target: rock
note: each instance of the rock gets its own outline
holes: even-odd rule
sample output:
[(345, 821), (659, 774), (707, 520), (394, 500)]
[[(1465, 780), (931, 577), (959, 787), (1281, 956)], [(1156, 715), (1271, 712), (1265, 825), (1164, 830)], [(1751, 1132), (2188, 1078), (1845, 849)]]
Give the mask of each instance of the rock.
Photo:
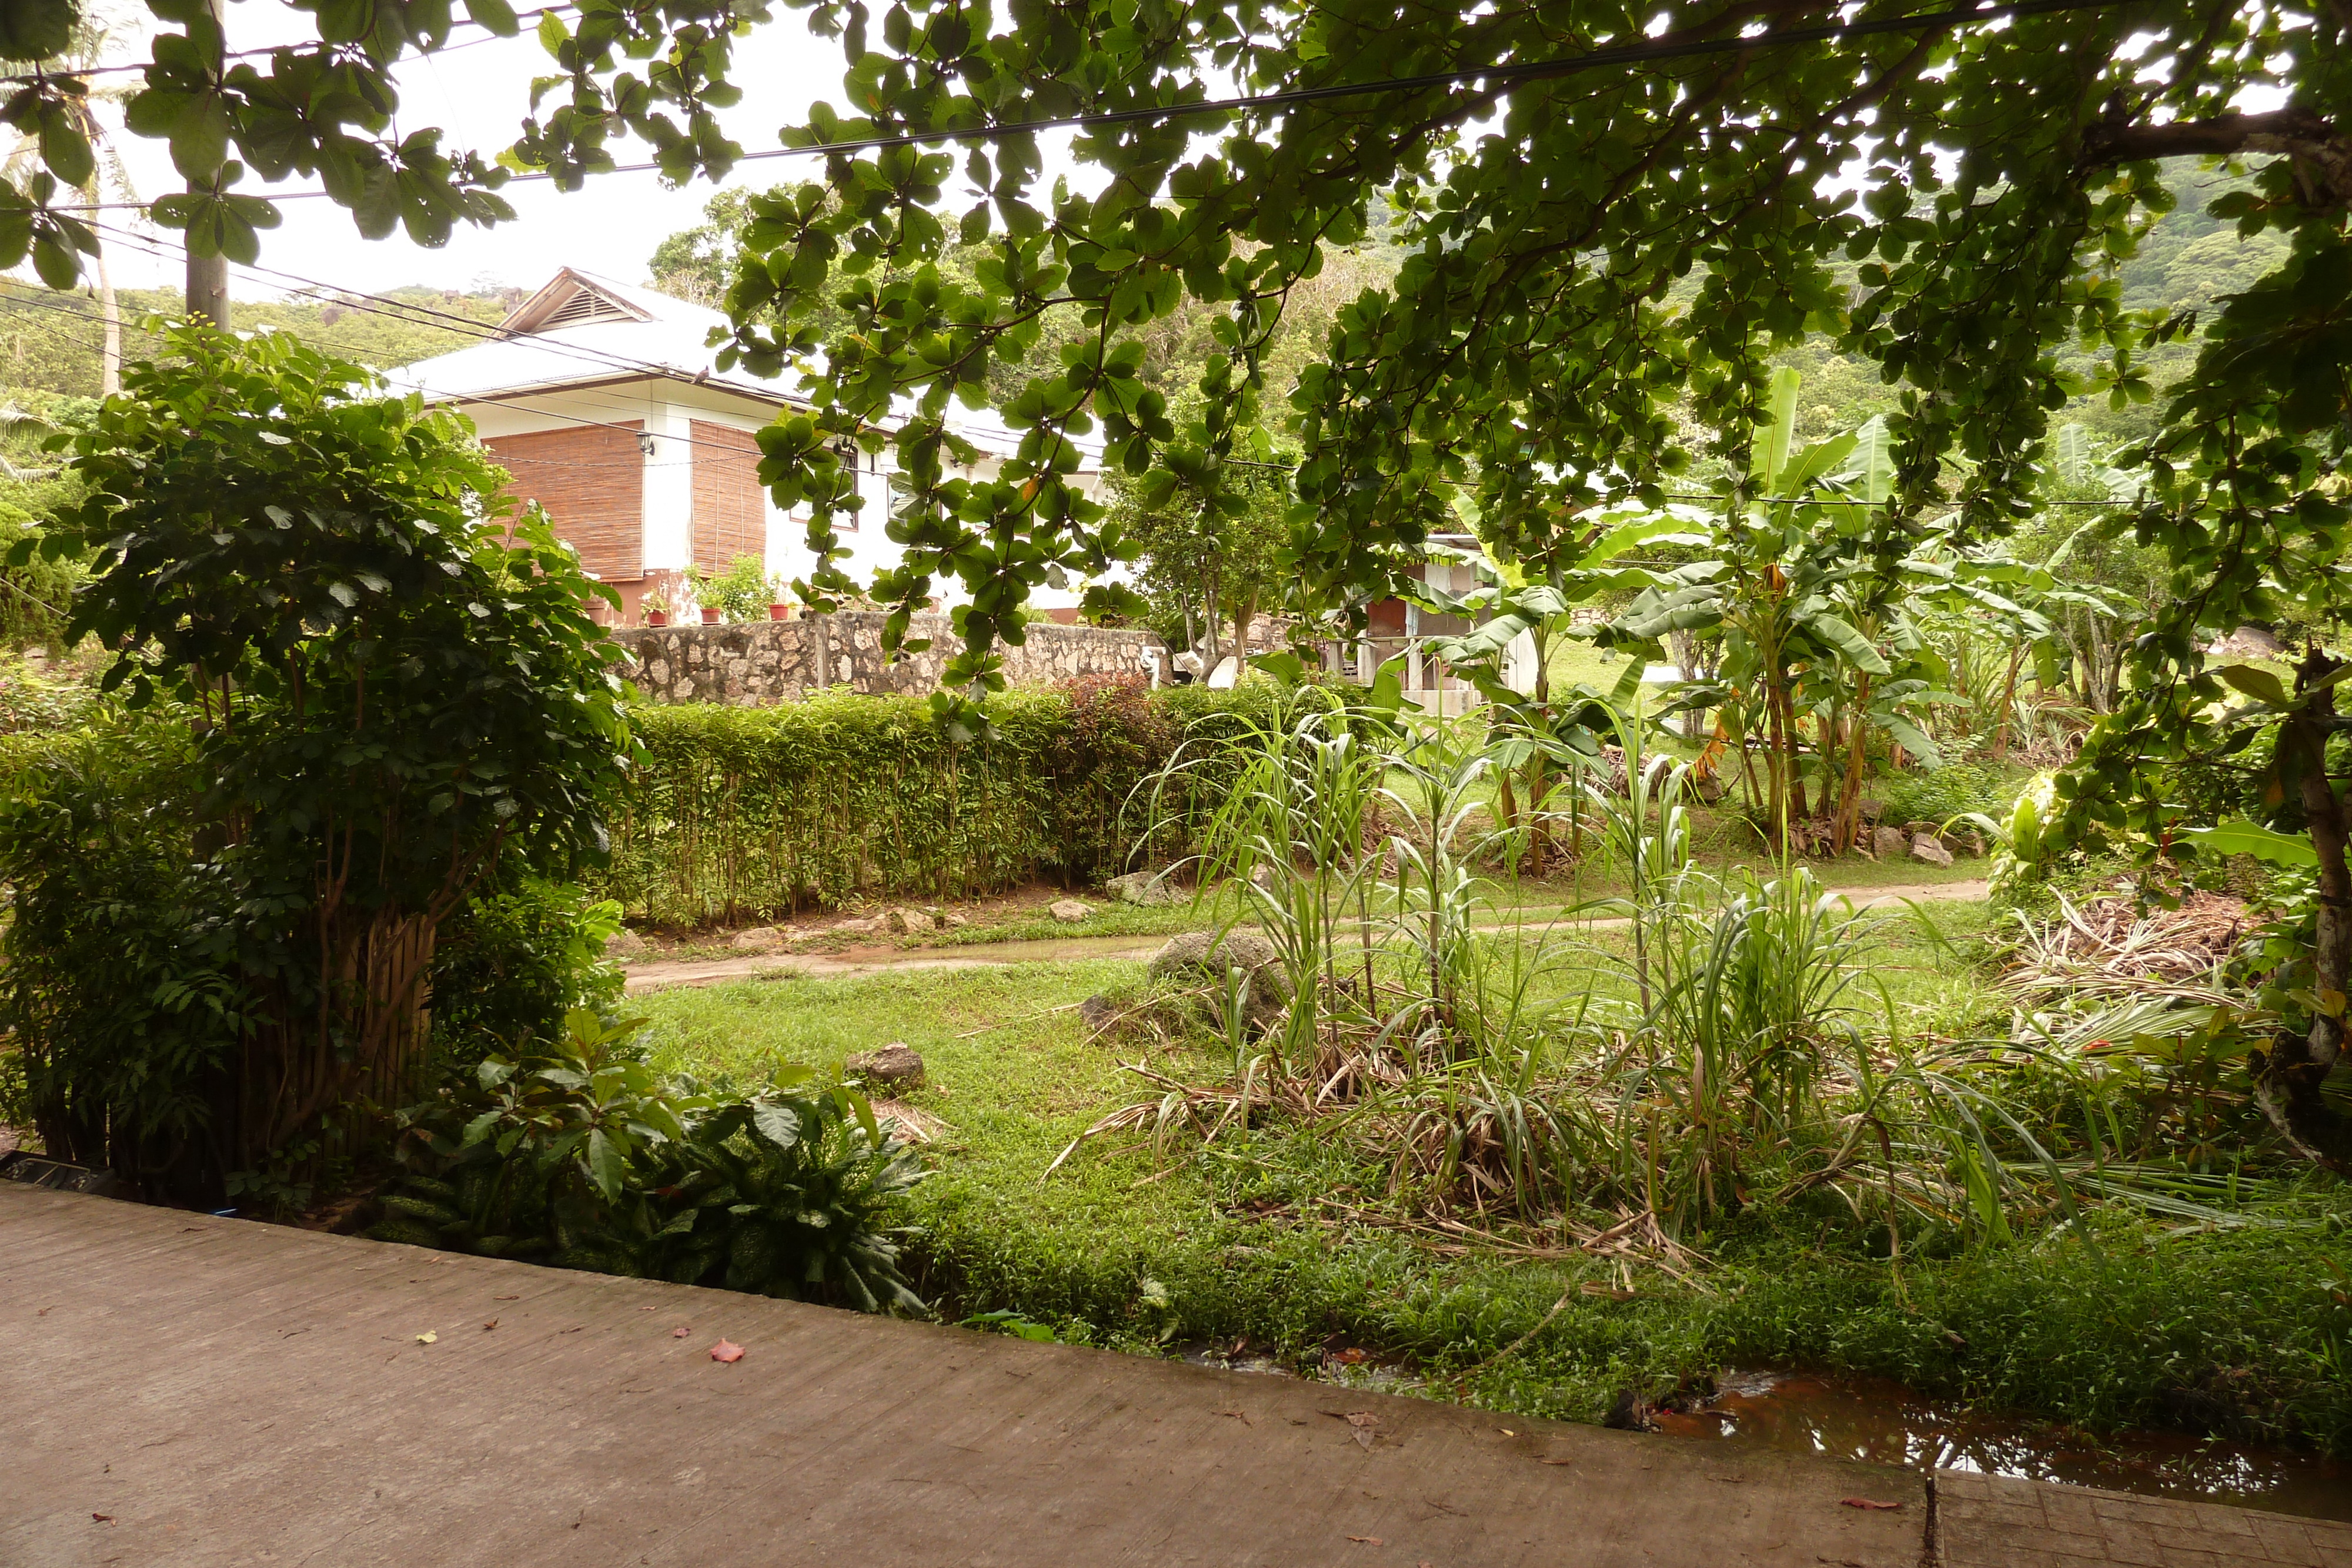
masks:
[(1096, 995), (1087, 998), (1079, 1006), (1080, 1019), (1090, 1034), (1103, 1030), (1117, 1015), (1117, 1011), (1107, 997)]
[(1262, 1028), (1281, 1014), (1290, 998), (1290, 981), (1270, 943), (1254, 931), (1233, 931), (1213, 944), (1211, 933), (1184, 933), (1171, 939), (1150, 960), (1149, 972), (1153, 977), (1210, 982), (1221, 988), (1229, 970), (1239, 967), (1250, 976), (1244, 1011), (1250, 1023)]
[(1881, 825), (1872, 830), (1870, 839), (1871, 852), (1879, 858), (1900, 857), (1907, 852), (1909, 841), (1901, 830), (1889, 826)]
[(1863, 797), (1857, 803), (1860, 821), (1876, 825), (1884, 816), (1885, 808), (1883, 802)]
[(772, 951), (782, 944), (782, 935), (774, 927), (756, 927), (737, 932), (731, 943), (737, 950), (760, 952)]
[(1937, 867), (1950, 867), (1954, 862), (1954, 856), (1931, 833), (1921, 833), (1912, 838), (1910, 851), (1911, 858)]
[(606, 957), (633, 957), (644, 956), (651, 949), (643, 936), (633, 930), (624, 927), (607, 938), (604, 949)]
[(884, 929), (883, 917), (877, 916), (869, 918), (854, 918), (838, 922), (826, 928), (829, 933), (854, 935), (860, 934), (870, 934)]
[(890, 1042), (876, 1051), (849, 1057), (845, 1063), (845, 1071), (878, 1084), (896, 1093), (921, 1088), (925, 1082), (925, 1065), (920, 1054), (904, 1042)]
[(1961, 828), (1945, 841), (1956, 853), (1979, 859), (1988, 852), (1989, 846), (1982, 833), (1974, 828)]
[(1182, 894), (1165, 882), (1165, 873), (1138, 872), (1113, 878), (1105, 884), (1105, 890), (1119, 902), (1145, 906), (1172, 904), (1182, 901)]
[(970, 923), (964, 915), (951, 912), (946, 912), (938, 916), (938, 925), (944, 929), (966, 927)]
[(1208, 688), (1213, 690), (1231, 690), (1237, 683), (1240, 674), (1240, 663), (1234, 655), (1227, 655), (1220, 660), (1213, 669), (1208, 674), (1205, 684)]
[(1078, 923), (1088, 919), (1093, 912), (1090, 906), (1076, 899), (1064, 899), (1054, 902), (1049, 907), (1049, 913), (1055, 921), (1063, 923)]
[(920, 910), (905, 908), (889, 912), (884, 918), (889, 931), (904, 934), (925, 934), (935, 930), (935, 923), (932, 917)]

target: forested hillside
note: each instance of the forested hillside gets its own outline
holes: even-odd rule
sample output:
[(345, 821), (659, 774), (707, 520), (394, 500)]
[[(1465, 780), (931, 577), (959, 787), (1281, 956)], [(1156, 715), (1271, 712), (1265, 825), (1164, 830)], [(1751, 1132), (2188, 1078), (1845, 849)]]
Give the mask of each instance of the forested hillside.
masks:
[[(521, 298), (521, 291), (460, 293), (412, 286), (392, 291), (383, 298), (422, 309), (404, 312), (346, 297), (236, 302), (233, 320), (240, 329), (271, 327), (288, 330), (328, 351), (380, 368), (389, 368), (461, 347), (473, 340), (463, 327), (434, 321), (427, 310), (488, 325), (497, 322)], [(89, 293), (62, 293), (0, 277), (0, 393), (26, 407), (55, 396), (92, 397), (100, 391), (102, 326), (99, 300)], [(141, 322), (151, 316), (176, 316), (182, 305), (178, 290), (123, 290), (118, 295), (126, 357), (137, 360), (152, 350)]]

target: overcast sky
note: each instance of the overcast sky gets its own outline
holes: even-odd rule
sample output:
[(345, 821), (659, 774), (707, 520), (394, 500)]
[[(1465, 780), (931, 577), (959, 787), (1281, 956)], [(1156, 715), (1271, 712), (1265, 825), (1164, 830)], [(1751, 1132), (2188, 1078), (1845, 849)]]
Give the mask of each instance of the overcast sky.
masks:
[[(713, 188), (702, 181), (675, 191), (650, 172), (592, 176), (583, 191), (566, 195), (542, 181), (510, 184), (505, 192), (520, 219), (485, 231), (461, 224), (446, 247), (430, 251), (398, 235), (373, 243), (360, 236), (348, 212), (325, 199), (283, 201), (281, 226), (262, 235), (262, 266), (343, 288), (375, 292), (412, 282), (460, 290), (482, 284), (534, 287), (566, 264), (635, 282), (648, 280), (647, 259), (664, 236), (697, 223)], [(463, 27), (448, 50), (399, 67), (398, 135), (433, 125), (444, 129), (443, 146), (494, 153), (511, 143), (528, 110), (529, 82), (556, 68), (533, 36), (499, 40)], [(732, 79), (743, 89), (743, 102), (721, 116), (730, 133), (749, 152), (775, 149), (779, 127), (803, 121), (812, 101), (839, 99), (842, 57), (838, 41), (810, 37), (800, 13), (779, 6), (774, 20), (738, 41)], [(313, 18), (271, 0), (234, 0), (226, 9), (231, 50), (299, 40)], [(176, 252), (141, 255), (135, 243), (109, 236), (110, 257), (118, 287), (177, 286), (184, 264)], [(151, 199), (181, 184), (163, 142), (125, 136), (117, 139), (140, 198)], [(775, 159), (744, 164), (729, 183), (764, 185), (805, 178), (814, 161)], [(294, 285), (232, 270), (232, 291), (239, 298), (290, 290)], [(143, 32), (117, 37), (110, 57), (143, 61), (147, 46)], [(614, 143), (618, 162), (638, 162), (647, 154), (640, 143)], [(105, 222), (160, 233), (128, 213), (110, 212)], [(1046, 180), (1068, 164), (1048, 151)], [(239, 190), (259, 189), (250, 174)], [(311, 186), (298, 177), (283, 189)]]

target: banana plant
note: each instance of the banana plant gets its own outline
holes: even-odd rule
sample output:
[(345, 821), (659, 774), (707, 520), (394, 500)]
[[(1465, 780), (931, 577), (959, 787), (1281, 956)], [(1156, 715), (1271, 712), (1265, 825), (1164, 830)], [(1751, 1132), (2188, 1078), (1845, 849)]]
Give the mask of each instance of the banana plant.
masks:
[(1801, 676), (1806, 672), (1843, 669), (1863, 679), (1854, 710), (1872, 714), (1866, 681), (1888, 678), (1895, 671), (1874, 640), (1851, 616), (1853, 604), (1877, 602), (1861, 585), (1875, 566), (1862, 547), (1872, 514), (1892, 489), (1893, 473), (1883, 421), (1801, 447), (1793, 442), (1798, 374), (1783, 369), (1772, 378), (1767, 419), (1755, 432), (1748, 471), (1730, 486), (1713, 528), (1717, 558), (1651, 574), (1615, 572), (1613, 584), (1642, 589), (1626, 612), (1601, 631), (1597, 642), (1654, 657), (1664, 638), (1678, 630), (1721, 637), (1725, 648), (1720, 675), (1727, 704), (1723, 729), (1739, 740), (1742, 769), (1749, 768), (1745, 736), (1762, 737), (1766, 776), (1761, 796), (1775, 844), (1786, 844), (1790, 822), (1809, 815), (1801, 769)]
[[(1496, 773), (1496, 825), (1525, 842), (1528, 870), (1540, 875), (1561, 853), (1551, 801), (1564, 781), (1573, 802), (1575, 780), (1585, 767), (1601, 764), (1602, 737), (1632, 706), (1643, 673), (1640, 662), (1631, 663), (1613, 691), (1605, 694), (1581, 682), (1556, 690), (1549, 672), (1555, 653), (1574, 635), (1573, 610), (1601, 590), (1604, 566), (1642, 545), (1702, 542), (1683, 516), (1601, 513), (1548, 561), (1528, 564), (1496, 561), (1477, 552), (1436, 549), (1432, 554), (1474, 567), (1481, 585), (1458, 598), (1431, 588), (1423, 591), (1426, 607), (1476, 622), (1468, 632), (1430, 640), (1430, 650), (1483, 696), (1490, 739), (1487, 756)], [(1581, 858), (1582, 818), (1572, 803), (1568, 813), (1568, 857)]]

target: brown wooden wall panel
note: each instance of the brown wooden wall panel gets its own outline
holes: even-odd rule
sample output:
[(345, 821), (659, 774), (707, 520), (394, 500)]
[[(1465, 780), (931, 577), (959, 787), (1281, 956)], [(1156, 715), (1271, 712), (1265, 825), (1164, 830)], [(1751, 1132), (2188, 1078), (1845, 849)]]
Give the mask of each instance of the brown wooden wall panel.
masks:
[(536, 500), (547, 510), (557, 534), (578, 550), (583, 570), (607, 581), (629, 580), (643, 576), (644, 460), (637, 444), (638, 421), (617, 426), (586, 426), (488, 438), (484, 444), (514, 478), (510, 492), (518, 500)]
[(709, 573), (724, 572), (738, 556), (749, 555), (764, 560), (766, 552), (765, 495), (756, 477), (761, 455), (753, 435), (733, 426), (693, 420), (692, 551), (695, 564)]

